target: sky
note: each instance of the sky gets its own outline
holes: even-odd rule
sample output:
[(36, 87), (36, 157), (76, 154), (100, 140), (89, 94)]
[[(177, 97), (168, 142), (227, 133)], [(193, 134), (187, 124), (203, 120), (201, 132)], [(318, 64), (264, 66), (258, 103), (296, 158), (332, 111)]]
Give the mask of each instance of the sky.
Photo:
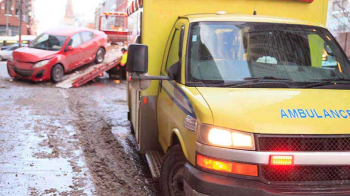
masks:
[[(66, 8), (67, 0), (35, 0), (35, 16), (38, 23), (38, 27), (37, 31), (39, 35), (42, 32), (52, 28), (59, 27), (64, 17)], [(101, 0), (73, 0), (73, 7), (74, 13), (85, 20), (93, 22), (94, 18), (95, 9), (98, 5)]]

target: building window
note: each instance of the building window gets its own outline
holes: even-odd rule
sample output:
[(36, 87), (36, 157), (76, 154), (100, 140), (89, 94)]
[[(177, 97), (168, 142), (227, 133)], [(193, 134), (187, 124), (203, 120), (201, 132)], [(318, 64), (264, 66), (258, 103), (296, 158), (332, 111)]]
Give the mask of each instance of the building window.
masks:
[[(15, 12), (16, 16), (19, 16), (20, 15), (20, 11), (21, 7), (20, 4), (20, 0), (16, 0), (15, 8), (16, 6)], [(27, 10), (26, 7), (27, 9), (29, 5), (25, 3), (27, 2), (24, 0), (22, 0), (22, 6), (23, 4), (22, 9), (22, 13), (23, 15), (27, 15), (28, 8)]]
[(12, 6), (12, 2), (13, 4), (12, 0), (6, 0), (5, 3), (5, 14), (8, 15), (12, 15), (12, 8), (11, 10)]
[(20, 0), (16, 0), (16, 5), (15, 3), (16, 9), (15, 10), (16, 16), (19, 16), (20, 14)]

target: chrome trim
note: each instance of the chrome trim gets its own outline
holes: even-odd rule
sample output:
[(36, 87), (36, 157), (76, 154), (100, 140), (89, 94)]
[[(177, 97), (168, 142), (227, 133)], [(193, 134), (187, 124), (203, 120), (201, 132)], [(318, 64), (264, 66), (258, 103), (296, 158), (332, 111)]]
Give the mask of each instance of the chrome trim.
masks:
[(197, 141), (196, 146), (197, 152), (203, 155), (215, 158), (227, 160), (247, 163), (262, 164), (269, 164), (269, 155), (294, 155), (294, 164), (297, 165), (350, 165), (350, 152), (267, 152), (249, 151), (230, 149), (211, 146), (202, 144)]

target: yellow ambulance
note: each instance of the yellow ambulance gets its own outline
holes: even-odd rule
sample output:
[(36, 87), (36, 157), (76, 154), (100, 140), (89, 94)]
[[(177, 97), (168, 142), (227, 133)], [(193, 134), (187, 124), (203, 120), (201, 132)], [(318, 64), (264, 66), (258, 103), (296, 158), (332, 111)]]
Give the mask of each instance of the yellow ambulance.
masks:
[(272, 196), (283, 195), (350, 195), (350, 63), (340, 46), (325, 27), (329, 0), (144, 0), (130, 1), (128, 9), (129, 41), (133, 43), (129, 47), (127, 69), (129, 73), (128, 94), (130, 112), (129, 117), (136, 136), (140, 152), (145, 154), (153, 175), (159, 178), (162, 194), (166, 196), (189, 195), (235, 195), (239, 196), (254, 195)]

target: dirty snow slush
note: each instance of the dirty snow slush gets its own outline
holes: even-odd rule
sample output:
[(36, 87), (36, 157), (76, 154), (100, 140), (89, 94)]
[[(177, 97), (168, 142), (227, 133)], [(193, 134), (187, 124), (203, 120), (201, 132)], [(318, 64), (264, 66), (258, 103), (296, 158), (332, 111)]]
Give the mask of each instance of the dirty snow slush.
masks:
[(49, 83), (30, 84), (25, 82), (0, 78), (0, 105), (0, 195), (10, 195), (17, 196), (28, 195), (32, 196), (43, 195), (97, 195), (101, 196), (128, 195), (159, 195), (158, 182), (154, 181), (146, 164), (145, 157), (137, 152), (137, 145), (134, 137), (130, 130), (130, 125), (127, 116), (126, 87), (125, 83), (116, 84), (109, 80), (103, 83), (90, 83), (80, 88), (74, 89), (58, 89)]
[(68, 91), (69, 101), (69, 106), (78, 119), (75, 120), (80, 142), (84, 150), (84, 154), (94, 182), (97, 191), (99, 195), (159, 195), (158, 183), (153, 180), (149, 170), (144, 156), (137, 153), (137, 144), (130, 130), (130, 124), (127, 118), (127, 108), (125, 83), (117, 85), (110, 83), (106, 83), (102, 85), (100, 84), (89, 85), (78, 89), (72, 89)]

